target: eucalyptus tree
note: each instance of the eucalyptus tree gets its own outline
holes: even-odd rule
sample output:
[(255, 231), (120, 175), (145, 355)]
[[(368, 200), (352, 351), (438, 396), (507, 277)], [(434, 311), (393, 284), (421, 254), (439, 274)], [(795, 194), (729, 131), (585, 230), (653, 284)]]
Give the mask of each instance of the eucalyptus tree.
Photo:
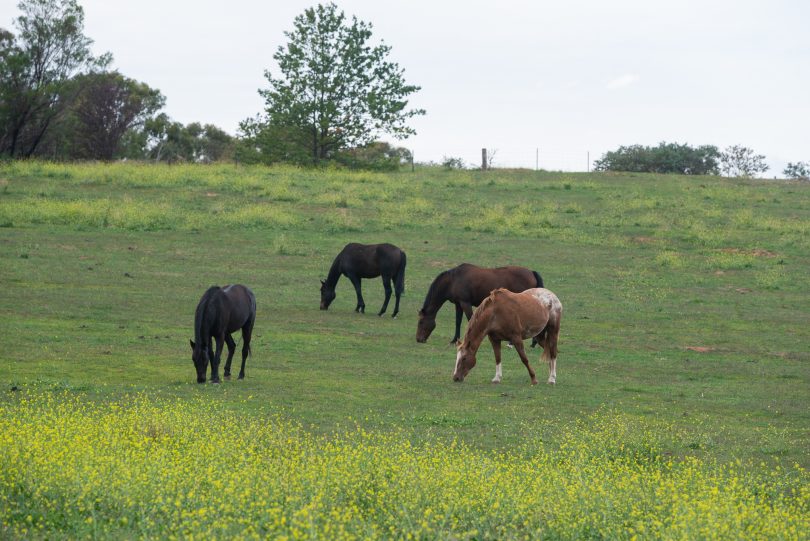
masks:
[(6, 30), (0, 31), (0, 153), (16, 157), (31, 157), (49, 130), (71, 100), (66, 94), (71, 78), (78, 74), (104, 68), (112, 61), (109, 53), (95, 58), (89, 49), (93, 41), (84, 34), (84, 11), (75, 0), (23, 0), (18, 4), (21, 14), (14, 22), (17, 31), (16, 35)]

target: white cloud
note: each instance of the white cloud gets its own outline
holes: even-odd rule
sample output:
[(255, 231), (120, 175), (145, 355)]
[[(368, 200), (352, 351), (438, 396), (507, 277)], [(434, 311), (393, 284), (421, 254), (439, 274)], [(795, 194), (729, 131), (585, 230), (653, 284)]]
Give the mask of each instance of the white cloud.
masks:
[(635, 74), (625, 74), (608, 82), (606, 86), (607, 89), (612, 90), (625, 87), (637, 82), (641, 78)]

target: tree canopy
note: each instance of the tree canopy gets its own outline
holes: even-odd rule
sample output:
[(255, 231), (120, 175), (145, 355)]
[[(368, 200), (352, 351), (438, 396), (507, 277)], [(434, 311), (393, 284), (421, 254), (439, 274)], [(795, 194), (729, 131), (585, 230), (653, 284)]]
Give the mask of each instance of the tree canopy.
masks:
[(338, 151), (367, 146), (384, 133), (400, 139), (416, 133), (406, 122), (413, 117), (424, 114), (424, 109), (408, 109), (408, 97), (421, 88), (405, 82), (403, 69), (388, 59), (391, 47), (383, 43), (371, 44), (372, 25), (354, 17), (350, 20), (332, 3), (307, 9), (294, 19), (294, 29), (285, 33), (289, 43), (279, 47), (273, 57), (278, 64), (279, 75), (264, 72), (271, 88), (259, 90), (266, 102), (266, 115), (242, 122), (242, 134), (251, 141), (248, 146), (262, 152), (262, 161), (294, 161), (316, 163), (333, 158)]
[(77, 74), (105, 67), (111, 60), (110, 54), (95, 58), (90, 51), (92, 40), (84, 35), (84, 11), (75, 0), (22, 0), (18, 6), (22, 13), (15, 21), (17, 36), (6, 30), (0, 30), (0, 153), (15, 157), (29, 157), (33, 155), (58, 117), (65, 111), (70, 96), (66, 95), (69, 80)]

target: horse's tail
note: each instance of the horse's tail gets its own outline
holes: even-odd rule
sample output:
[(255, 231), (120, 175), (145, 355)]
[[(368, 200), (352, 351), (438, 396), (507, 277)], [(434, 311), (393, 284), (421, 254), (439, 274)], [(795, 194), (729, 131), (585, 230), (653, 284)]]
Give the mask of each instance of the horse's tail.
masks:
[(540, 274), (536, 271), (532, 271), (537, 283), (536, 287), (541, 288), (545, 287), (544, 286), (543, 280)]
[(403, 293), (405, 288), (405, 269), (407, 260), (406, 255), (404, 251), (400, 251), (401, 256), (400, 261), (399, 267), (396, 274), (395, 281), (395, 287), (397, 292)]

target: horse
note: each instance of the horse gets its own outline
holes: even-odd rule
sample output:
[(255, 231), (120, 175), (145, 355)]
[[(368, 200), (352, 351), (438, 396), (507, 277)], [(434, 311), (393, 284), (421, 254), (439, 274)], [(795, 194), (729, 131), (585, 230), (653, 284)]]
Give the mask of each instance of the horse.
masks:
[(510, 266), (494, 268), (485, 268), (466, 263), (440, 273), (430, 285), (422, 308), (418, 313), (418, 321), (416, 342), (425, 343), (436, 325), (436, 314), (445, 302), (450, 301), (456, 305), (455, 333), (451, 343), (458, 343), (463, 312), (469, 321), (472, 315), (472, 308), (479, 305), (494, 289), (505, 288), (513, 292), (520, 292), (530, 288), (543, 287), (543, 280), (539, 273), (519, 266)]
[[(190, 341), (193, 362), (196, 369), (198, 383), (205, 383), (207, 367), (210, 360), (211, 370), (211, 383), (220, 383), (218, 369), (224, 342), (228, 345), (228, 355), (224, 369), (224, 379), (230, 379), (231, 362), (236, 345), (230, 334), (241, 329), (243, 342), (242, 349), (242, 361), (238, 379), (244, 379), (246, 359), (250, 352), (250, 342), (256, 314), (256, 301), (253, 292), (244, 285), (236, 284), (222, 287), (212, 286), (203, 295), (196, 308), (194, 328), (195, 338)], [(212, 339), (216, 341), (216, 352), (212, 351)]]
[(392, 293), (391, 282), (393, 278), (395, 295), (395, 307), (391, 317), (395, 318), (399, 312), (400, 298), (404, 290), (406, 261), (406, 253), (396, 246), (386, 243), (365, 245), (357, 243), (348, 243), (335, 258), (325, 281), (321, 279), (321, 298), (320, 309), (326, 311), (336, 296), (335, 287), (341, 275), (345, 275), (354, 286), (357, 298), (356, 312), (364, 313), (365, 305), (361, 291), (361, 279), (381, 276), (385, 293), (385, 299), (378, 316), (382, 316), (386, 312)]
[(544, 288), (532, 288), (517, 294), (503, 288), (495, 290), (481, 303), (470, 321), (463, 340), (458, 347), (453, 380), (460, 383), (476, 363), (476, 354), (485, 336), (489, 338), (495, 355), (496, 371), (492, 383), (500, 383), (502, 377), (501, 364), (501, 341), (508, 340), (513, 344), (529, 373), (532, 386), (538, 383), (535, 373), (530, 364), (523, 345), (523, 340), (532, 337), (537, 337), (543, 348), (542, 359), (548, 362), (549, 368), (548, 384), (556, 384), (557, 345), (562, 314), (562, 305), (554, 293)]

